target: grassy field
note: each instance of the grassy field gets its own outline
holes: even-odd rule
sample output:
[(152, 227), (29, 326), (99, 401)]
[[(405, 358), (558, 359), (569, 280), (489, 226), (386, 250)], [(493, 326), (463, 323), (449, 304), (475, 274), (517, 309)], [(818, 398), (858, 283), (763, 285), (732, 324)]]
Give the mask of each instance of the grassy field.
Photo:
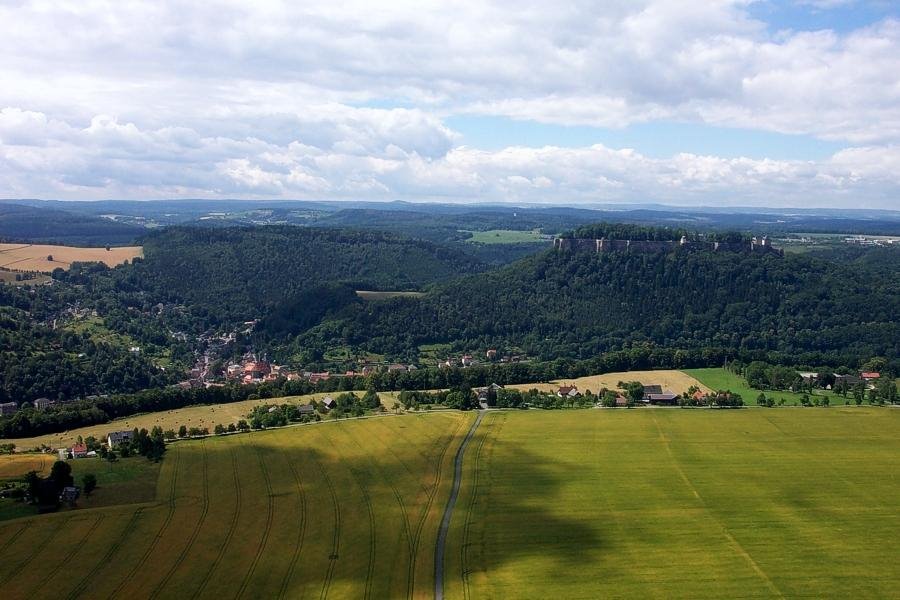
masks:
[[(143, 250), (141, 246), (129, 247), (114, 247), (109, 250), (102, 248), (84, 248), (68, 246), (20, 244), (0, 244), (0, 266), (8, 269), (24, 271), (37, 271), (49, 273), (58, 268), (68, 269), (72, 262), (79, 262), (97, 261), (113, 266), (143, 255)], [(53, 260), (47, 261), (51, 255)]]
[[(715, 390), (729, 390), (741, 395), (746, 405), (755, 406), (757, 398), (761, 392), (777, 400), (783, 398), (788, 406), (799, 406), (802, 394), (785, 391), (765, 391), (750, 388), (743, 377), (721, 368), (704, 368), (702, 369), (688, 369), (684, 371), (687, 375), (694, 377), (708, 387)], [(827, 397), (832, 405), (844, 405), (847, 398), (837, 395), (825, 390), (816, 390), (815, 396), (810, 396), (811, 399), (817, 396), (821, 398)]]
[(785, 410), (695, 411), (680, 410), (511, 412), (489, 413), (467, 455), (465, 481), (451, 533), (449, 598), (586, 598), (625, 597), (644, 598), (895, 597), (900, 585), (900, 566), (892, 549), (900, 532), (900, 484), (896, 476), (896, 458), (900, 453), (900, 413), (897, 409), (839, 408), (810, 411)]
[(34, 286), (44, 284), (52, 280), (52, 278), (45, 274), (39, 274), (30, 279), (22, 281), (16, 281), (16, 276), (21, 274), (14, 271), (0, 269), (0, 283), (13, 285), (15, 286), (26, 285), (30, 285)]
[[(316, 597), (351, 598), (430, 597), (433, 590), (433, 552), (442, 503), (449, 491), (453, 455), (473, 415), (456, 412), (319, 424), (172, 444), (162, 464), (154, 502), (91, 510), (76, 510), (0, 523), (0, 586), (6, 599), (51, 596), (60, 598), (120, 596), (150, 598), (218, 597), (283, 598)], [(60, 560), (47, 561), (46, 548)]]
[(555, 392), (559, 386), (565, 384), (570, 385), (574, 383), (583, 394), (587, 389), (595, 394), (604, 387), (615, 390), (619, 381), (638, 381), (645, 385), (656, 384), (677, 394), (687, 391), (693, 384), (706, 391), (712, 391), (712, 389), (687, 372), (672, 370), (653, 370), (644, 371), (616, 372), (573, 379), (557, 380), (548, 383), (511, 385), (507, 387), (523, 390), (536, 389), (546, 392)]
[(472, 236), (467, 241), (471, 243), (494, 244), (503, 244), (543, 242), (547, 241), (539, 231), (499, 230), (489, 230), (487, 231), (471, 231)]

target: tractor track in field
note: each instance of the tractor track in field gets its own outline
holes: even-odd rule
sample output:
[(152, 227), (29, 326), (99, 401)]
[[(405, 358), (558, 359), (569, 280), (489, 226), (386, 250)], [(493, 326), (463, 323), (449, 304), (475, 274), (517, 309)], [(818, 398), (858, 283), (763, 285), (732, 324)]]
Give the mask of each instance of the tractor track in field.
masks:
[(32, 562), (44, 549), (58, 532), (62, 530), (72, 519), (72, 516), (65, 519), (60, 519), (61, 523), (50, 532), (50, 534), (37, 545), (32, 548), (32, 552), (13, 570), (6, 574), (0, 581), (0, 589), (4, 585), (24, 568)]
[(157, 546), (160, 540), (170, 525), (174, 517), (176, 505), (176, 490), (180, 460), (180, 452), (176, 451), (175, 455), (172, 480), (170, 486), (169, 509), (163, 524), (161, 525), (149, 546), (139, 560), (117, 586), (110, 595), (109, 598), (114, 598), (118, 596), (127, 583), (133, 579), (135, 575), (144, 565)]
[(123, 529), (123, 532), (113, 544), (111, 544), (107, 551), (94, 567), (87, 573), (70, 593), (67, 597), (68, 600), (72, 600), (81, 594), (100, 570), (109, 562), (124, 542), (126, 538), (126, 533), (132, 530), (145, 508), (137, 508)]
[(212, 575), (224, 557), (231, 540), (236, 532), (242, 507), (241, 491), (236, 459), (236, 454), (233, 447), (231, 453), (232, 471), (234, 486), (235, 508), (229, 527), (223, 540), (218, 553), (200, 583), (199, 587), (195, 593), (195, 597), (202, 595), (211, 579)]
[(327, 597), (334, 571), (339, 550), (341, 529), (341, 514), (336, 492), (333, 484), (320, 460), (313, 459), (322, 475), (330, 494), (334, 513), (334, 522), (332, 546), (332, 553), (329, 557), (329, 565), (326, 571), (322, 589), (320, 593), (320, 600), (325, 600)]
[(162, 590), (167, 584), (178, 568), (184, 561), (187, 555), (193, 546), (207, 517), (209, 509), (208, 459), (205, 444), (201, 439), (202, 459), (203, 463), (202, 468), (202, 485), (203, 501), (201, 514), (188, 540), (186, 545), (182, 550), (175, 562), (169, 569), (150, 595), (151, 600), (159, 596)]
[(29, 526), (34, 523), (31, 521), (27, 521), (22, 523), (21, 527), (0, 546), (0, 553), (5, 552), (7, 548), (11, 546), (18, 538)]
[[(460, 561), (464, 600), (468, 600), (471, 596), (469, 585), (468, 551), (473, 510), (477, 499), (478, 487), (478, 476), (482, 452), (489, 436), (493, 442), (496, 438), (504, 421), (500, 421), (495, 430), (492, 432), (485, 431), (479, 443), (474, 456), (472, 483), (472, 492), (467, 505), (463, 531), (463, 538), (460, 550)], [(492, 419), (492, 424), (497, 422), (499, 419)]]
[(300, 506), (301, 522), (290, 563), (281, 586), (278, 597), (281, 599), (286, 598), (289, 584), (294, 572), (302, 550), (307, 528), (308, 516), (308, 509), (305, 491), (300, 477), (293, 462), (288, 458), (288, 463), (298, 490), (298, 498)]
[(485, 414), (485, 410), (479, 410), (475, 420), (458, 447), (454, 462), (454, 475), (450, 494), (440, 523), (434, 556), (434, 581), (435, 587), (434, 594), (435, 600), (443, 600), (444, 596), (443, 590), (445, 545), (453, 510), (457, 500), (461, 483), (463, 460), (467, 446), (474, 435)]
[[(33, 597), (38, 597), (37, 592), (43, 588), (59, 571), (67, 563), (63, 560), (58, 560), (52, 569), (42, 576), (41, 584), (29, 594)], [(91, 536), (105, 519), (105, 515), (101, 514), (79, 540), (75, 546), (76, 548), (80, 548)]]
[(442, 447), (436, 461), (435, 478), (430, 490), (426, 491), (426, 504), (420, 515), (413, 539), (411, 555), (410, 560), (407, 597), (412, 598), (414, 589), (415, 573), (415, 567), (417, 560), (421, 534), (437, 493), (440, 484), (444, 458), (453, 440), (463, 424), (461, 419), (455, 428), (448, 438), (446, 443)]
[(275, 499), (272, 489), (271, 478), (260, 448), (258, 445), (256, 451), (259, 464), (264, 478), (267, 496), (267, 507), (266, 520), (262, 537), (249, 569), (243, 580), (236, 596), (237, 598), (241, 598), (246, 591), (250, 581), (255, 572), (270, 537), (274, 518), (274, 505)]

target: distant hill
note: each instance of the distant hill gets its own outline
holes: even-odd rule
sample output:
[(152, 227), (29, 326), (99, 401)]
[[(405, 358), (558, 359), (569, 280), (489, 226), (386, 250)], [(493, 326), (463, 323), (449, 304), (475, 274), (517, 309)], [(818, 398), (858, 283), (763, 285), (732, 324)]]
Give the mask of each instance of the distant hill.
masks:
[(147, 231), (143, 227), (115, 222), (101, 217), (51, 208), (26, 206), (17, 204), (0, 203), (0, 240), (14, 242), (44, 243), (79, 246), (129, 245)]

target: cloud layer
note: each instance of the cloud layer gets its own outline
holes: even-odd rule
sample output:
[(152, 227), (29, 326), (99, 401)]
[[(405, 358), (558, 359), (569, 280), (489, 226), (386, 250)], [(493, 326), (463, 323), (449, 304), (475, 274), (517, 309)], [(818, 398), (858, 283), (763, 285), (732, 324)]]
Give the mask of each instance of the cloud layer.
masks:
[[(558, 202), (655, 201), (674, 203), (898, 207), (900, 184), (900, 20), (886, 19), (850, 33), (791, 31), (774, 32), (748, 15), (749, 0), (570, 2), (560, 6), (539, 2), (407, 2), (214, 2), (50, 2), (25, 0), (0, 4), (0, 195), (68, 198), (247, 197), (422, 199)], [(846, 148), (826, 160), (782, 161), (683, 154), (655, 160), (633, 150), (603, 147), (510, 147), (492, 152), (466, 147), (444, 119), (467, 114), (576, 126), (624, 127), (634, 123), (671, 121), (799, 134), (842, 143)]]

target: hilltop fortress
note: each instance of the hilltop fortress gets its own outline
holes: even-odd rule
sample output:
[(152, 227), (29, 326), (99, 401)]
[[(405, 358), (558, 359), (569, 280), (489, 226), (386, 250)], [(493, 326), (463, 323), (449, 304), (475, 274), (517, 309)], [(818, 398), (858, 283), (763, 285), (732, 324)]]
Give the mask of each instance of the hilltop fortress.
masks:
[(641, 253), (668, 252), (680, 248), (716, 252), (742, 252), (758, 254), (772, 254), (778, 256), (783, 256), (783, 250), (772, 247), (767, 237), (754, 237), (748, 242), (714, 242), (690, 241), (684, 236), (678, 241), (623, 240), (615, 239), (554, 238), (554, 248), (561, 251), (580, 250), (600, 253), (607, 252), (634, 252)]

